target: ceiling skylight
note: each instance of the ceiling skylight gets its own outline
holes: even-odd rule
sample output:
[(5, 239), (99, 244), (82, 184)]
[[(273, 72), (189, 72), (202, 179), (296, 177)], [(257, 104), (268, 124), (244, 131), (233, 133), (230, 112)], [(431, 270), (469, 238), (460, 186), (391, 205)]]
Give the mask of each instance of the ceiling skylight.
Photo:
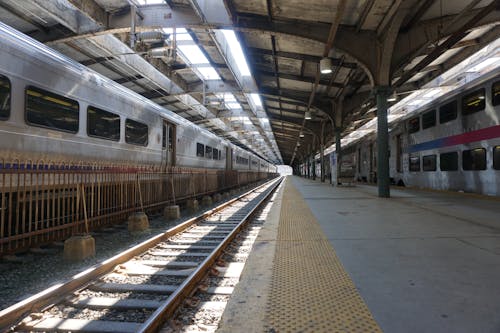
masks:
[(226, 103), (226, 106), (230, 109), (241, 109), (241, 105), (239, 103), (235, 102), (228, 102), (230, 103)]
[(224, 102), (234, 102), (238, 101), (236, 99), (232, 93), (220, 93), (215, 95), (222, 100), (224, 100)]
[[(176, 28), (176, 33), (177, 35), (182, 34), (186, 34), (188, 33), (186, 29), (184, 28)], [(163, 30), (165, 33), (172, 34), (174, 29), (172, 28), (163, 28)]]
[(239, 43), (233, 30), (222, 30), (223, 34), (231, 48), (230, 50), (235, 60), (237, 66), (242, 76), (250, 76), (251, 74), (249, 69), (241, 47), (240, 43)]
[(199, 67), (201, 68), (197, 68), (197, 70), (203, 78), (205, 80), (220, 80), (221, 78), (218, 74), (214, 68), (210, 67)]
[(260, 95), (255, 93), (251, 93), (253, 94), (250, 94), (250, 96), (252, 100), (253, 103), (258, 107), (262, 107), (262, 103), (260, 97)]
[(179, 45), (178, 48), (191, 64), (205, 64), (209, 63), (208, 59), (205, 56), (201, 51), (197, 45)]

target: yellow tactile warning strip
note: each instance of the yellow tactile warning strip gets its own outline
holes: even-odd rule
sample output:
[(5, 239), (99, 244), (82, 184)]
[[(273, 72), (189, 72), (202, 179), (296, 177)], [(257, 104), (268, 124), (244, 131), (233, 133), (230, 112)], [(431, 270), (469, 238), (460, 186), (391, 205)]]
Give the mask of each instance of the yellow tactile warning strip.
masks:
[(288, 178), (284, 189), (273, 270), (271, 288), (267, 305), (266, 332), (326, 332), (330, 333), (337, 332), (349, 333), (354, 332), (382, 332), (335, 253), (329, 242), (324, 235), (319, 224), (298, 191)]

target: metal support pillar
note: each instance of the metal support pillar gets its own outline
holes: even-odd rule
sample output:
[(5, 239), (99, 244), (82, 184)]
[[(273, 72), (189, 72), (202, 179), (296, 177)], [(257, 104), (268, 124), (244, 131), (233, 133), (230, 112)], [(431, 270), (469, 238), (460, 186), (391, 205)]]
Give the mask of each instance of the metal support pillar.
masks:
[(316, 135), (314, 135), (313, 138), (313, 143), (311, 151), (311, 155), (312, 171), (312, 179), (315, 180), (316, 180), (316, 163), (315, 154), (317, 141), (316, 139)]
[(377, 104), (377, 175), (378, 197), (390, 197), (389, 176), (389, 157), (388, 134), (387, 104), (387, 97), (390, 93), (390, 88), (386, 86), (381, 86), (376, 88)]
[(307, 157), (306, 155), (306, 178), (311, 178), (311, 168), (310, 164), (311, 162), (308, 155)]
[(313, 152), (311, 157), (312, 161), (312, 179), (315, 180), (316, 180), (316, 162), (315, 157)]
[(341, 151), (341, 128), (339, 127), (335, 127), (335, 139), (336, 147), (335, 151), (336, 155), (336, 177), (337, 179), (335, 181), (337, 186), (338, 185), (340, 184), (341, 160), (342, 156)]
[(325, 182), (325, 170), (324, 151), (324, 134), (325, 122), (322, 122), (321, 132), (320, 137), (320, 166), (321, 178), (321, 182)]

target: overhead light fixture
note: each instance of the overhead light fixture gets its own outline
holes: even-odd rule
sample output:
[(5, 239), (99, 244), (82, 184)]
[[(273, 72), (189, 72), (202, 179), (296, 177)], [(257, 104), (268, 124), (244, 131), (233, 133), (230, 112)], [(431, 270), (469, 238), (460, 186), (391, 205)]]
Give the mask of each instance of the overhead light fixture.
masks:
[(323, 74), (328, 74), (332, 72), (332, 62), (330, 58), (322, 58), (320, 61), (320, 72)]
[(302, 134), (301, 132), (299, 135), (300, 138), (303, 138), (304, 136), (303, 132)]
[(306, 111), (305, 114), (305, 119), (308, 120), (312, 119), (312, 116), (310, 111)]
[(398, 99), (397, 96), (396, 92), (393, 92), (387, 99), (387, 101), (392, 102), (398, 101), (396, 100)]

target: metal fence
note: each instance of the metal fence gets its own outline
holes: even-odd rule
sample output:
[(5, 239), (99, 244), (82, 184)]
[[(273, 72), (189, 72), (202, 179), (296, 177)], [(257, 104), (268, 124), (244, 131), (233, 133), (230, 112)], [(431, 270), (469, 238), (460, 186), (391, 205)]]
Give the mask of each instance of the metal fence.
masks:
[(174, 167), (163, 171), (152, 168), (99, 166), (30, 164), (10, 164), (0, 163), (0, 255), (60, 240), (104, 226), (124, 222), (132, 212), (143, 211), (150, 213), (161, 211), (165, 205), (178, 203), (186, 199), (214, 193), (272, 177), (273, 174), (248, 171), (232, 171), (178, 168)]

